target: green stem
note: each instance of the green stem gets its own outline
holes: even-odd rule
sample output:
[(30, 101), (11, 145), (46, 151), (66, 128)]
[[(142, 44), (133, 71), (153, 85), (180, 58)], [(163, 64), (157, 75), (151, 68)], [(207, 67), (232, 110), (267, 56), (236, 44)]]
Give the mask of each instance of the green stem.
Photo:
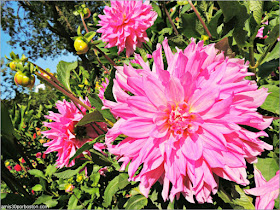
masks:
[[(99, 53), (100, 51), (101, 55), (105, 57), (113, 66), (117, 66), (113, 60), (112, 60), (102, 51), (95, 45), (93, 44), (93, 40), (91, 40), (91, 42), (95, 50), (96, 49)], [(81, 13), (80, 15), (81, 19), (84, 27), (87, 33), (89, 32), (89, 31), (82, 15)]]
[(270, 51), (271, 49), (274, 45), (277, 40), (276, 38), (275, 41), (269, 45), (269, 46), (259, 59), (260, 60), (257, 60), (256, 64), (254, 66), (250, 66), (251, 69), (255, 69), (260, 65), (261, 65), (262, 62)]
[(198, 12), (194, 5), (192, 4), (191, 0), (188, 0), (188, 1), (190, 5), (194, 11), (199, 20), (203, 26), (205, 30), (209, 37), (210, 40), (212, 38), (212, 36), (205, 23)]
[(78, 99), (71, 93), (70, 93), (55, 83), (51, 80), (45, 77), (37, 72), (35, 72), (36, 75), (44, 80), (48, 83), (55, 87), (55, 88), (61, 92), (65, 95), (69, 97), (72, 101), (77, 103), (78, 104), (79, 104), (88, 110), (92, 110), (91, 109), (90, 107), (86, 105)]
[(165, 6), (165, 3), (163, 3), (163, 7), (168, 19), (174, 30), (174, 32), (176, 35), (177, 37), (179, 35), (178, 30), (177, 31), (176, 27), (171, 18), (168, 11)]

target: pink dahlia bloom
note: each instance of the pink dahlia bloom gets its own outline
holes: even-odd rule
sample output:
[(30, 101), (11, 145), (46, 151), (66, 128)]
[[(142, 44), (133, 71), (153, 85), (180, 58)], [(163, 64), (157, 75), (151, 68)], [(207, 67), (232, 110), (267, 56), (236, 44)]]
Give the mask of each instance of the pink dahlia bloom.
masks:
[[(189, 202), (194, 202), (193, 194), (199, 203), (212, 202), (211, 193), (216, 194), (218, 186), (218, 176), (242, 185), (250, 184), (246, 177), (246, 160), (250, 163), (258, 161), (256, 156), (266, 149), (271, 150), (273, 147), (257, 138), (268, 135), (263, 130), (269, 126), (272, 120), (265, 118), (257, 112), (257, 108), (264, 102), (268, 94), (266, 88), (258, 89), (256, 82), (243, 79), (254, 74), (247, 72), (248, 64), (244, 64), (244, 60), (233, 58), (225, 58), (222, 53), (217, 55), (217, 51), (213, 45), (203, 46), (203, 40), (197, 44), (193, 40), (185, 50), (178, 49), (173, 54), (165, 38), (163, 45), (168, 67), (164, 70), (161, 45), (157, 45), (157, 49), (153, 54), (154, 62), (152, 72), (148, 63), (144, 62), (140, 55), (135, 55), (136, 59), (141, 63), (142, 69), (134, 69), (131, 65), (118, 68), (114, 82), (113, 91), (116, 102), (105, 100), (104, 107), (109, 107), (112, 113), (119, 116), (119, 120), (108, 132), (105, 140), (109, 151), (118, 156), (120, 162), (123, 162), (122, 170), (129, 164), (128, 173), (131, 180), (140, 181), (140, 190), (146, 197), (152, 185), (159, 180), (163, 185), (162, 195), (164, 200), (178, 198), (181, 192)], [(116, 146), (111, 143), (121, 134), (128, 136)], [(255, 133), (247, 130), (241, 125), (254, 127), (261, 131)], [(140, 172), (136, 172), (141, 164), (142, 168)]]
[(118, 46), (118, 53), (122, 52), (126, 47), (126, 54), (128, 58), (135, 50), (137, 46), (141, 48), (142, 42), (148, 41), (148, 38), (146, 32), (147, 29), (152, 26), (157, 17), (157, 13), (152, 10), (152, 6), (150, 5), (148, 0), (143, 3), (142, 4), (142, 0), (133, 1), (132, 0), (128, 1), (111, 1), (111, 7), (105, 6), (104, 11), (104, 15), (99, 15), (100, 21), (98, 26), (103, 26), (96, 32), (102, 33), (101, 40), (108, 43), (106, 47), (108, 48)]
[[(86, 109), (78, 104), (79, 109), (75, 105), (73, 102), (68, 102), (65, 100), (56, 102), (56, 105), (59, 113), (55, 113), (50, 111), (48, 116), (44, 116), (48, 119), (52, 120), (54, 122), (44, 122), (44, 126), (50, 128), (50, 130), (42, 132), (45, 137), (53, 140), (43, 145), (49, 147), (44, 154), (47, 154), (51, 152), (57, 152), (58, 157), (56, 163), (59, 168), (65, 167), (72, 167), (75, 163), (75, 159), (69, 164), (69, 159), (75, 154), (77, 149), (81, 147), (85, 142), (91, 141), (107, 130), (106, 124), (102, 122), (97, 122), (98, 127), (94, 124), (88, 125), (81, 127), (76, 128), (75, 125), (82, 119), (84, 114), (86, 114)], [(90, 103), (88, 99), (84, 100), (80, 99), (83, 103), (91, 107)], [(84, 113), (82, 114), (79, 110), (80, 109)], [(79, 157), (83, 157), (82, 153)]]
[(255, 208), (258, 209), (272, 209), (274, 208), (275, 200), (278, 196), (279, 194), (280, 185), (279, 187), (279, 174), (280, 170), (278, 170), (275, 176), (267, 182), (260, 172), (256, 167), (254, 170), (254, 175), (256, 186), (255, 188), (249, 189), (245, 189), (244, 191), (248, 194), (254, 195), (257, 196), (255, 203)]

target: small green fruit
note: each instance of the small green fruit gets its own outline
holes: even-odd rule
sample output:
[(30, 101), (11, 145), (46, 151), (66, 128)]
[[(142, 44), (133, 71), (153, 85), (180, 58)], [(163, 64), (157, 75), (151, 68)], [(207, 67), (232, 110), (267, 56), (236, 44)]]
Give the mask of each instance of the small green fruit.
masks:
[(77, 52), (77, 54), (83, 54), (88, 53), (86, 52), (90, 49), (89, 48), (88, 44), (84, 41), (82, 37), (78, 37), (75, 41), (74, 43), (74, 47)]

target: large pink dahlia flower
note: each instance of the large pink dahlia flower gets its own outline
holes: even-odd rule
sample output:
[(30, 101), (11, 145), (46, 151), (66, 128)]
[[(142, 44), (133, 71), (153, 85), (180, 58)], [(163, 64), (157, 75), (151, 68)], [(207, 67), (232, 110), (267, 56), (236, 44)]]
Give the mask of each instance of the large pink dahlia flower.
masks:
[(141, 47), (142, 42), (148, 41), (148, 38), (146, 32), (147, 29), (152, 26), (157, 17), (157, 12), (152, 11), (152, 7), (149, 3), (149, 1), (142, 2), (142, 0), (138, 0), (134, 1), (130, 0), (131, 1), (111, 1), (111, 7), (105, 6), (104, 15), (99, 15), (100, 20), (99, 25), (102, 26), (97, 32), (102, 33), (101, 40), (108, 43), (106, 46), (108, 48), (118, 46), (118, 53), (122, 52), (126, 47), (126, 55), (129, 56), (135, 51), (136, 47)]
[[(70, 167), (75, 164), (75, 159), (69, 163), (69, 160), (83, 144), (94, 139), (107, 130), (106, 124), (102, 122), (96, 122), (97, 125), (93, 124), (80, 127), (75, 127), (76, 124), (82, 119), (84, 114), (86, 114), (86, 109), (80, 105), (78, 105), (79, 109), (78, 109), (73, 102), (68, 102), (65, 100), (56, 102), (56, 105), (59, 113), (49, 112), (49, 115), (45, 116), (48, 119), (52, 120), (52, 122), (44, 122), (44, 126), (50, 128), (50, 130), (42, 132), (45, 137), (53, 140), (43, 145), (48, 147), (45, 154), (52, 152), (57, 152), (58, 157), (56, 161), (56, 165), (60, 168), (65, 167), (63, 166)], [(88, 99), (84, 100), (80, 98), (83, 103), (91, 107), (90, 103)], [(95, 150), (99, 148), (99, 144), (94, 145)], [(80, 109), (84, 113), (82, 114), (79, 110)], [(83, 157), (82, 153), (81, 155), (77, 157)]]
[[(146, 197), (152, 185), (159, 180), (163, 185), (162, 195), (164, 200), (178, 198), (181, 192), (189, 202), (194, 202), (193, 194), (199, 203), (212, 202), (211, 193), (216, 194), (218, 186), (218, 176), (242, 185), (250, 184), (246, 177), (246, 160), (250, 163), (257, 161), (256, 156), (266, 149), (271, 150), (272, 146), (258, 139), (259, 136), (266, 136), (264, 129), (268, 127), (272, 120), (265, 118), (256, 112), (257, 108), (264, 102), (268, 94), (266, 88), (258, 89), (256, 82), (243, 79), (253, 73), (247, 73), (247, 64), (244, 64), (244, 60), (232, 58), (225, 58), (222, 53), (217, 55), (217, 51), (213, 45), (204, 46), (202, 41), (197, 44), (193, 40), (184, 51), (179, 49), (173, 54), (165, 38), (163, 45), (168, 67), (165, 71), (162, 55), (162, 49), (159, 44), (153, 55), (154, 61), (152, 71), (139, 55), (135, 55), (137, 62), (142, 65), (142, 69), (134, 69), (131, 65), (118, 68), (113, 88), (114, 96), (117, 102), (105, 101), (104, 105), (110, 108), (113, 114), (120, 117), (116, 124), (108, 131), (105, 141), (110, 152), (118, 156), (120, 162), (123, 162), (122, 170), (129, 164), (128, 173), (131, 180), (140, 181), (140, 190)], [(112, 142), (121, 134), (128, 136), (118, 144), (113, 146)], [(255, 133), (247, 130), (240, 125), (250, 126), (261, 130)], [(139, 166), (143, 166), (140, 172), (136, 172)]]

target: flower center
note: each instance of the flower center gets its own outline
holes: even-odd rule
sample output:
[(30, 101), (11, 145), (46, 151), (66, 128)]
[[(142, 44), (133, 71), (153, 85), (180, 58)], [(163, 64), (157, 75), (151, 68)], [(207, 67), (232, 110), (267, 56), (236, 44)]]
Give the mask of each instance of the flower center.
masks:
[(123, 24), (126, 20), (126, 13), (123, 13), (122, 17), (123, 15), (123, 22), (122, 20)]
[(168, 117), (167, 122), (169, 125), (169, 130), (176, 136), (180, 137), (189, 133), (193, 133), (197, 131), (199, 127), (199, 126), (203, 121), (201, 117), (198, 114), (190, 112), (190, 108), (188, 104), (184, 102), (178, 105), (170, 104), (168, 105), (168, 109), (169, 119)]

